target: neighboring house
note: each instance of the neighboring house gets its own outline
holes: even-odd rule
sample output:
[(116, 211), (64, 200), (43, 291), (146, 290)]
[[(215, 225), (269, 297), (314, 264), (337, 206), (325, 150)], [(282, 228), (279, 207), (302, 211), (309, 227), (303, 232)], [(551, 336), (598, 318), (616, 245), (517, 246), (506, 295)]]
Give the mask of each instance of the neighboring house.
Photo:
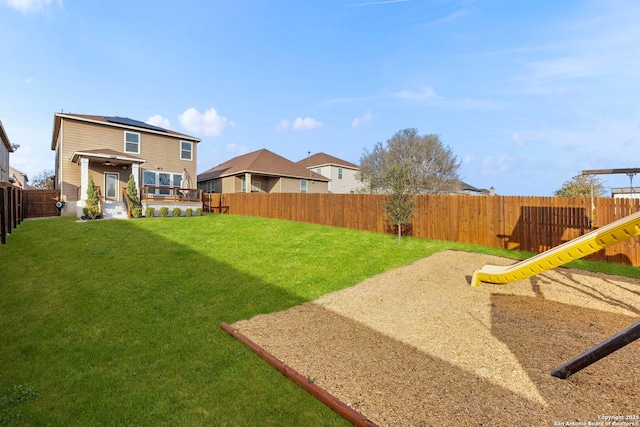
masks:
[(122, 216), (123, 192), (131, 175), (133, 175), (141, 198), (148, 201), (156, 197), (161, 205), (168, 206), (167, 200), (175, 201), (178, 195), (177, 188), (195, 188), (195, 182), (184, 184), (183, 174), (188, 177), (196, 175), (197, 145), (200, 139), (127, 118), (76, 114), (55, 113), (51, 149), (55, 151), (55, 188), (61, 190), (61, 198), (65, 203), (62, 215), (82, 216), (82, 208), (85, 204), (89, 175), (99, 189), (105, 210), (104, 218), (108, 218), (107, 205), (114, 209), (113, 216)]
[(354, 193), (365, 187), (359, 176), (359, 166), (357, 165), (330, 155), (320, 152), (297, 162), (297, 164), (326, 177), (330, 179), (328, 186), (328, 193)]
[(10, 174), (9, 179), (12, 184), (22, 189), (26, 189), (27, 187), (28, 178), (26, 174), (13, 167), (10, 166)]
[(327, 193), (329, 179), (266, 149), (263, 149), (236, 157), (198, 175), (198, 188), (208, 193), (264, 192), (269, 193)]
[(483, 189), (479, 189), (468, 184), (462, 181), (459, 181), (459, 190), (455, 194), (478, 195), (495, 195), (495, 190), (494, 192), (493, 187), (489, 190)]
[(9, 153), (14, 152), (14, 146), (10, 142), (7, 136), (1, 121), (0, 122), (0, 182), (8, 182), (10, 177), (9, 158)]

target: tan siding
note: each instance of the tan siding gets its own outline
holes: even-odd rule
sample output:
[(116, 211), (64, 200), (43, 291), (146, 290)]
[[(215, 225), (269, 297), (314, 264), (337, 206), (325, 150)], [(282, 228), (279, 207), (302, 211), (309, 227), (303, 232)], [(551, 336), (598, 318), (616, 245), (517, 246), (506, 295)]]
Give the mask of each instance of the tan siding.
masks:
[(313, 181), (309, 183), (309, 192), (312, 193), (328, 193), (328, 182), (317, 181)]
[(235, 177), (226, 177), (221, 179), (222, 183), (222, 187), (221, 192), (224, 193), (231, 193), (235, 192), (234, 183)]
[(284, 178), (285, 177), (281, 178), (281, 188), (280, 192), (285, 193), (300, 193), (300, 179)]
[[(80, 172), (80, 165), (71, 161), (74, 152), (101, 149), (109, 149), (125, 153), (125, 129), (110, 126), (84, 122), (62, 118), (61, 134), (63, 151), (60, 156), (62, 171), (62, 194), (69, 200), (76, 200), (81, 181)], [(196, 188), (197, 143), (193, 142), (193, 160), (180, 160), (180, 138), (152, 134), (136, 129), (130, 131), (140, 134), (140, 153), (131, 155), (147, 160), (141, 166), (141, 170), (149, 170), (180, 174), (186, 168), (191, 176), (191, 187)], [(90, 167), (90, 172), (97, 186), (104, 187), (104, 172), (109, 170), (120, 173), (120, 187), (125, 186), (131, 171), (130, 169), (125, 170), (121, 168), (107, 169), (97, 162), (91, 162)]]

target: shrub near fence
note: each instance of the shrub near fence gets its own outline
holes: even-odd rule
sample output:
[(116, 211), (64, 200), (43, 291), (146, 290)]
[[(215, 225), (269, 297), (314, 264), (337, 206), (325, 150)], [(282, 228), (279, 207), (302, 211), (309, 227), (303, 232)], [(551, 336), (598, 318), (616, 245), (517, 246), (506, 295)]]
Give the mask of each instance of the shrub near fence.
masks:
[[(640, 210), (640, 199), (628, 199), (598, 198), (594, 200), (595, 210), (591, 206), (591, 200), (586, 198), (488, 196), (443, 195), (416, 195), (416, 208), (411, 227), (411, 234), (416, 237), (484, 245), (492, 247), (542, 252), (591, 231), (592, 227), (599, 227)], [(378, 232), (394, 232), (385, 214), (382, 195), (352, 194), (249, 193), (232, 193), (228, 194), (204, 194), (204, 211), (283, 219)], [(640, 238), (635, 238), (610, 247), (588, 257), (593, 260), (600, 260), (640, 266)]]

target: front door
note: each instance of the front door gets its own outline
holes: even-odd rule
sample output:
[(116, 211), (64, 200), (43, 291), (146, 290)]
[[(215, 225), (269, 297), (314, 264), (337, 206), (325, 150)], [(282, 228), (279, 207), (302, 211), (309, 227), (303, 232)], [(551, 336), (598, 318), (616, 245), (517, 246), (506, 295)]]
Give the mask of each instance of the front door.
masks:
[(118, 200), (118, 189), (119, 175), (114, 173), (105, 173), (105, 199), (110, 200)]

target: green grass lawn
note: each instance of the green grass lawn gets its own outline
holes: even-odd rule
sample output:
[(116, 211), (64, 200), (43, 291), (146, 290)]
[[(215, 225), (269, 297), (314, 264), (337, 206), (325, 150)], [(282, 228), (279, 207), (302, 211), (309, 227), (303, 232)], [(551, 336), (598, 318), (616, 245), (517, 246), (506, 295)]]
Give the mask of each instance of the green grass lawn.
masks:
[[(284, 221), (224, 215), (211, 215), (203, 217), (78, 222), (73, 218), (58, 218), (23, 222), (0, 249), (0, 425), (212, 425), (219, 426), (350, 425), (276, 371), (219, 328), (221, 322), (231, 323), (260, 314), (282, 310), (360, 282), (367, 277), (449, 248), (520, 258), (532, 255), (447, 242), (406, 238), (397, 246), (395, 236)], [(639, 268), (582, 261), (571, 266), (640, 278)]]

